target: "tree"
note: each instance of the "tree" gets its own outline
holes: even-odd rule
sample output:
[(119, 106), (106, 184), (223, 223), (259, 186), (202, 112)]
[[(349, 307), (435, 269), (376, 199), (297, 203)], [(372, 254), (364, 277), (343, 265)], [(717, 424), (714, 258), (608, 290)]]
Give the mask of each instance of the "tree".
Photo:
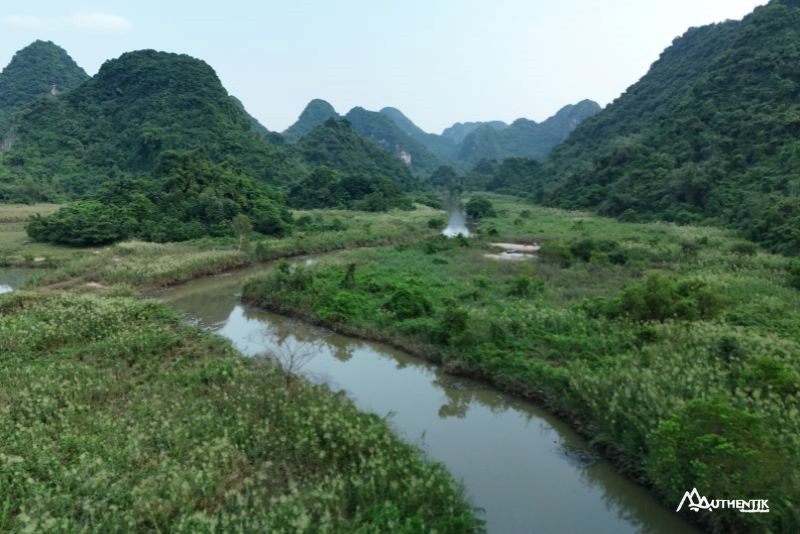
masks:
[(469, 217), (473, 219), (478, 219), (496, 217), (496, 213), (491, 202), (487, 198), (480, 196), (476, 196), (471, 198), (466, 205), (466, 212)]

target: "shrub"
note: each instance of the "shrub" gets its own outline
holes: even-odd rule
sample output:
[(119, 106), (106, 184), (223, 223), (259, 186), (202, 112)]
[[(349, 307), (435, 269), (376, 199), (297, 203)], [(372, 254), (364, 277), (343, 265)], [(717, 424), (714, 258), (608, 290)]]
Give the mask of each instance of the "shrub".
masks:
[(440, 217), (435, 217), (437, 218), (432, 218), (428, 220), (427, 224), (428, 228), (435, 229), (440, 229), (444, 227), (446, 223), (444, 219)]
[(519, 275), (510, 281), (509, 295), (519, 297), (529, 297), (541, 292), (544, 288), (544, 282), (541, 278), (534, 276)]
[(57, 243), (79, 246), (105, 245), (124, 239), (130, 235), (134, 224), (132, 220), (125, 218), (119, 210), (97, 201), (86, 200), (77, 202), (61, 208), (53, 214), (45, 217), (34, 215), (30, 220), (26, 229), (31, 238), (38, 241)]
[[(768, 498), (781, 486), (783, 459), (770, 440), (770, 433), (759, 417), (720, 400), (699, 399), (689, 403), (669, 419), (661, 421), (650, 437), (645, 467), (650, 479), (669, 501), (679, 502), (684, 492), (696, 487), (702, 493), (710, 498), (729, 499)], [(732, 509), (719, 509), (706, 516), (712, 526), (712, 530), (722, 532), (741, 531), (742, 521), (764, 519), (744, 516), (755, 516), (763, 514), (744, 514)]]
[(730, 251), (736, 254), (744, 256), (752, 256), (756, 255), (758, 249), (756, 245), (751, 242), (744, 241), (742, 242), (738, 242), (731, 246)]
[(556, 241), (545, 241), (541, 246), (539, 252), (539, 256), (544, 262), (553, 263), (565, 268), (573, 264), (574, 258), (570, 249), (566, 244)]
[(401, 287), (396, 289), (383, 306), (384, 309), (391, 312), (400, 320), (415, 318), (432, 315), (433, 307), (429, 299), (417, 288)]
[(475, 196), (468, 201), (465, 208), (467, 214), (470, 218), (477, 219), (496, 217), (497, 215), (491, 202), (487, 198), (480, 196)]
[(721, 307), (721, 298), (709, 289), (706, 283), (698, 280), (690, 280), (674, 281), (658, 275), (651, 275), (644, 281), (629, 287), (624, 290), (614, 313), (639, 321), (664, 321), (670, 319), (697, 320), (713, 318)]
[(790, 286), (800, 290), (800, 260), (794, 259), (789, 263), (788, 270), (789, 275), (788, 280)]
[(614, 264), (621, 265), (626, 264), (629, 258), (627, 252), (619, 246), (617, 242), (609, 240), (603, 240), (583, 239), (569, 245), (569, 250), (572, 256), (586, 262), (601, 263), (607, 261)]

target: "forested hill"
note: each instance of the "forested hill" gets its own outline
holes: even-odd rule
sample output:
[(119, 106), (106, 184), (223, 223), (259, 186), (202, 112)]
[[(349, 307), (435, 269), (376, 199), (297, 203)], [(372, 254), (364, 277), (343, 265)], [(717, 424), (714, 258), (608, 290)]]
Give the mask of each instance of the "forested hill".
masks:
[(518, 119), (506, 128), (498, 128), (496, 124), (488, 123), (481, 125), (466, 136), (460, 144), (457, 159), (472, 166), (482, 159), (493, 159), (500, 160), (511, 157), (523, 157), (540, 160), (546, 157), (552, 148), (563, 142), (580, 123), (599, 112), (601, 108), (595, 101), (585, 100), (576, 104), (563, 107), (555, 115), (540, 123), (522, 118)]
[(487, 125), (497, 130), (501, 130), (507, 128), (508, 124), (502, 121), (491, 121), (479, 122), (458, 122), (443, 130), (441, 136), (452, 141), (457, 144), (459, 144), (471, 133), (483, 125)]
[(11, 117), (15, 112), (54, 90), (59, 93), (73, 89), (88, 79), (89, 77), (62, 48), (49, 41), (36, 41), (15, 53), (11, 61), (0, 74), (0, 140), (8, 128)]
[(340, 119), (340, 116), (329, 102), (321, 99), (314, 99), (306, 106), (296, 122), (282, 133), (289, 142), (295, 142), (307, 134), (317, 126), (332, 118)]
[(359, 135), (347, 120), (330, 119), (315, 128), (297, 143), (297, 147), (305, 159), (310, 165), (329, 167), (350, 174), (362, 174), (387, 178), (406, 189), (411, 189), (415, 181), (406, 165), (390, 153)]
[(231, 162), (238, 169), (266, 183), (279, 184), (288, 182), (303, 172), (303, 164), (286, 149), (267, 142), (254, 129), (242, 108), (228, 95), (211, 67), (200, 60), (184, 55), (145, 50), (125, 54), (104, 64), (97, 75), (65, 95), (41, 99), (20, 113), (16, 120), (14, 143), (0, 158), (0, 200), (58, 200), (85, 196), (98, 185), (116, 176), (151, 174), (160, 154), (167, 150), (203, 150), (213, 162)]
[(426, 132), (420, 128), (404, 114), (399, 109), (391, 107), (386, 107), (380, 110), (380, 113), (390, 118), (398, 128), (410, 137), (424, 146), (434, 155), (442, 161), (450, 161), (454, 159), (458, 146), (453, 140), (442, 136)]
[(435, 171), (443, 163), (427, 147), (407, 134), (388, 116), (379, 112), (369, 111), (360, 107), (355, 107), (349, 111), (345, 117), (356, 131), (385, 150), (389, 151), (404, 162), (414, 171), (421, 174), (428, 175)]
[(567, 141), (551, 153), (537, 179), (531, 179), (530, 190), (543, 183), (551, 204), (573, 208), (596, 208), (602, 213), (634, 219), (662, 219), (684, 222), (706, 222), (733, 225), (776, 250), (792, 254), (800, 253), (800, 0), (774, 0), (741, 20), (691, 29), (672, 44), (652, 66), (647, 75), (598, 115), (580, 125)]

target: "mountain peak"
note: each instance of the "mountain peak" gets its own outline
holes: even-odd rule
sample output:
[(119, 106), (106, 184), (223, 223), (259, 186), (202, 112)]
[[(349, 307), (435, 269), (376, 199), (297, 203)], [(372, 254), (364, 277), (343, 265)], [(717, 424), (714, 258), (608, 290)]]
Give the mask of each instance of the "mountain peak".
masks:
[(13, 113), (30, 104), (42, 96), (72, 90), (90, 77), (68, 54), (64, 49), (50, 41), (37, 40), (15, 53), (11, 61), (0, 74), (0, 135), (5, 128)]
[(332, 118), (338, 118), (340, 117), (333, 106), (327, 101), (320, 99), (312, 99), (306, 106), (295, 123), (282, 133), (288, 141), (295, 142), (307, 134), (317, 126)]

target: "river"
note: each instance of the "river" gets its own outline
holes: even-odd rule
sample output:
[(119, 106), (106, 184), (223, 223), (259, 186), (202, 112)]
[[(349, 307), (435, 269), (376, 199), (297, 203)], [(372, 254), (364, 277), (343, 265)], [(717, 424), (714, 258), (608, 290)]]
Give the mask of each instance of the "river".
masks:
[(420, 446), (432, 460), (442, 462), (463, 485), (470, 502), (484, 510), (489, 533), (681, 533), (698, 531), (657, 502), (648, 491), (620, 475), (609, 462), (595, 457), (587, 443), (561, 420), (539, 407), (471, 380), (446, 375), (435, 365), (386, 346), (344, 336), (285, 317), (242, 305), (237, 297), (244, 280), (255, 269), (197, 280), (157, 294), (157, 298), (168, 306), (185, 314), (191, 321), (231, 340), (235, 347), (249, 356), (291, 349), (316, 354), (300, 372), (311, 380), (328, 384), (334, 390), (344, 390), (360, 409), (386, 416), (399, 436)]

